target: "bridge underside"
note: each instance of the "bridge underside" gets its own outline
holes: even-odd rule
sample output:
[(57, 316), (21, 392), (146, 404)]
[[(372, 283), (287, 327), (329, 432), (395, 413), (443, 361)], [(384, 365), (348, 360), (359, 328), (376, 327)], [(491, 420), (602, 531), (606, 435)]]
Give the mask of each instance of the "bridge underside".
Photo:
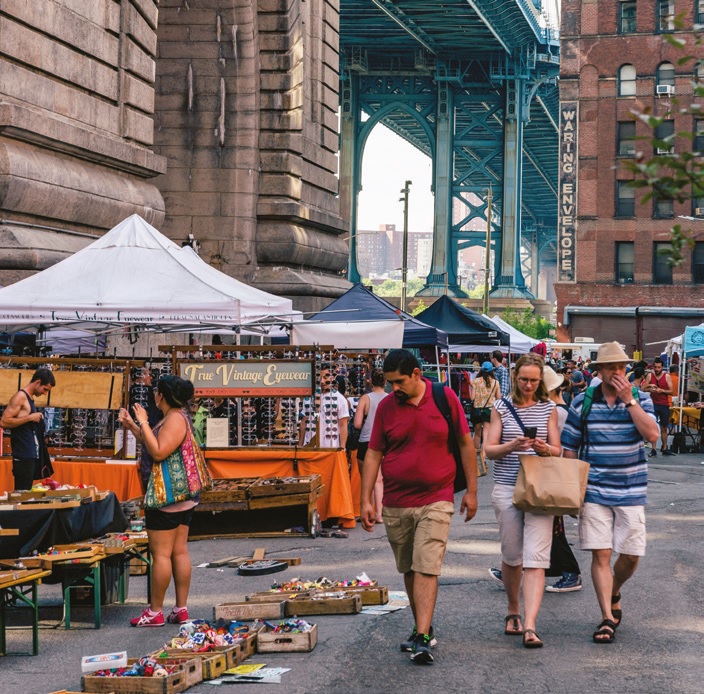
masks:
[(349, 279), (359, 280), (356, 256), (357, 206), (364, 146), (372, 129), (381, 122), (432, 159), (435, 203), (432, 265), (422, 294), (464, 294), (457, 281), (457, 251), (472, 246), (486, 246), (487, 219), (491, 219), (491, 241), (494, 252), (492, 296), (531, 297), (523, 273), (531, 272), (531, 288), (535, 293), (539, 266), (555, 262), (557, 215), (558, 49), (552, 33), (542, 27), (537, 9), (529, 0), (473, 0), (444, 2), (441, 7), (419, 0), (342, 0), (340, 18), (342, 131), (340, 157), (342, 210), (349, 210), (351, 226)]

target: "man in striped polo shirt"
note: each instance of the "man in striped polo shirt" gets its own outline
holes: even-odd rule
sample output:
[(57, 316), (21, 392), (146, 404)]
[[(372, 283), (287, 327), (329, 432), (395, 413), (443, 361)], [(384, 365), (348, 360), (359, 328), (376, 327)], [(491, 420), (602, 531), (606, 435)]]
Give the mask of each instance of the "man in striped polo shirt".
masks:
[[(596, 361), (602, 381), (599, 386), (575, 397), (572, 402), (561, 440), (566, 458), (582, 458), (591, 464), (585, 501), (580, 514), (579, 532), (581, 549), (592, 551), (592, 577), (603, 619), (592, 638), (597, 643), (612, 643), (622, 616), (620, 591), (624, 583), (632, 577), (645, 550), (645, 527), (644, 506), (646, 502), (647, 468), (643, 439), (652, 440), (657, 437), (658, 427), (651, 398), (648, 394), (633, 390), (625, 375), (629, 358), (617, 341), (600, 345)], [(619, 555), (612, 568), (611, 561), (613, 551)], [(583, 409), (591, 396), (591, 405)]]

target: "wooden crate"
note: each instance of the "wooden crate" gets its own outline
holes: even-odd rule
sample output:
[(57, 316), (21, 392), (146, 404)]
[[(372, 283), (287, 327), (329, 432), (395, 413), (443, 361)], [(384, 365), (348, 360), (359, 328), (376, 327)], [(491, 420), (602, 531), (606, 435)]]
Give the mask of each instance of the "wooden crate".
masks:
[(196, 653), (188, 649), (184, 649), (164, 648), (149, 655), (160, 661), (164, 659), (185, 661), (195, 658), (201, 661), (202, 667), (202, 680), (208, 680), (215, 679), (221, 675), (228, 669), (226, 653), (215, 651)]
[[(165, 677), (102, 677), (88, 674), (81, 677), (81, 687), (83, 692), (90, 692), (122, 694), (176, 694), (184, 691), (202, 681), (202, 668), (198, 659), (180, 660), (174, 661), (177, 669)], [(135, 659), (128, 659), (128, 664), (134, 663)]]
[(136, 558), (131, 558), (129, 565), (129, 571), (130, 575), (145, 575), (147, 572), (147, 568), (148, 568), (146, 563)]
[(300, 494), (309, 493), (322, 485), (322, 477), (317, 474), (307, 476), (279, 478), (263, 478), (249, 487), (248, 491), (248, 495), (250, 499), (254, 498), (276, 496), (292, 494)]
[(256, 653), (258, 633), (264, 629), (264, 624), (259, 627), (254, 627), (246, 637), (237, 640), (237, 644), (239, 648), (237, 664), (240, 664), (247, 659)]
[(363, 606), (380, 605), (387, 604), (389, 600), (388, 588), (385, 586), (356, 586), (352, 587), (343, 587), (338, 590), (351, 594), (358, 594), (361, 598)]
[(249, 510), (264, 509), (288, 506), (309, 505), (314, 503), (324, 492), (324, 486), (321, 485), (316, 488), (308, 492), (292, 494), (283, 494), (272, 496), (266, 496), (249, 498)]
[(268, 603), (280, 600), (284, 601), (298, 597), (311, 597), (315, 594), (315, 590), (310, 590), (301, 592), (289, 591), (269, 591), (250, 594), (245, 596), (246, 601), (249, 602)]
[(278, 596), (270, 595), (269, 601), (265, 602), (253, 602), (255, 601), (223, 603), (214, 607), (214, 620), (220, 619), (242, 621), (258, 619), (279, 619), (285, 617), (286, 601)]
[(249, 507), (247, 499), (242, 500), (226, 501), (208, 501), (199, 503), (199, 505), (194, 508), (194, 512), (203, 513), (207, 513), (229, 511), (247, 511)]
[(43, 560), (48, 562), (67, 561), (78, 559), (86, 559), (103, 553), (103, 546), (94, 545), (68, 544), (66, 545), (56, 545), (53, 549), (59, 553), (53, 554), (40, 554), (39, 557)]
[(272, 629), (267, 627), (258, 634), (257, 641), (257, 649), (259, 653), (278, 652), (309, 652), (313, 650), (317, 642), (317, 625), (312, 625), (312, 629), (308, 632), (302, 633), (274, 633)]
[(356, 614), (360, 612), (362, 608), (362, 600), (360, 594), (346, 594), (345, 598), (305, 597), (297, 597), (286, 601), (285, 606), (285, 613), (287, 617), (300, 616), (341, 614)]
[(201, 503), (219, 502), (223, 501), (227, 502), (247, 499), (247, 490), (254, 484), (258, 482), (261, 478), (240, 478), (236, 479), (213, 479), (213, 485), (211, 489), (201, 494)]

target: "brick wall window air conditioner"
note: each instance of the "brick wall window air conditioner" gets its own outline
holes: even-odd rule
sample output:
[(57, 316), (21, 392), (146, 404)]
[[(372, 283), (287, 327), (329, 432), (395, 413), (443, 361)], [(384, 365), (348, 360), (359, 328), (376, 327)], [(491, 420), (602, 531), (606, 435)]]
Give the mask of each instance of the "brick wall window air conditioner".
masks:
[(667, 96), (674, 95), (675, 91), (675, 87), (673, 85), (663, 84), (658, 84), (656, 87), (656, 95), (665, 95)]
[(696, 207), (694, 211), (695, 216), (700, 217), (704, 216), (704, 207)]

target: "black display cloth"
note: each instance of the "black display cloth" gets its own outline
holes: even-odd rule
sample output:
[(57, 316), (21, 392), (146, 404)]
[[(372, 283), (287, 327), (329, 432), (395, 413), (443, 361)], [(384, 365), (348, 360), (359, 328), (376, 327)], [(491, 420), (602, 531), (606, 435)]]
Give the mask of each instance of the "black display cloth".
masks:
[(109, 532), (122, 532), (128, 527), (128, 521), (114, 492), (109, 492), (106, 498), (69, 509), (46, 509), (15, 511), (0, 511), (0, 528), (19, 528), (19, 536), (0, 537), (0, 558), (14, 558), (31, 555), (33, 551), (43, 551), (58, 544), (68, 544), (97, 537)]

